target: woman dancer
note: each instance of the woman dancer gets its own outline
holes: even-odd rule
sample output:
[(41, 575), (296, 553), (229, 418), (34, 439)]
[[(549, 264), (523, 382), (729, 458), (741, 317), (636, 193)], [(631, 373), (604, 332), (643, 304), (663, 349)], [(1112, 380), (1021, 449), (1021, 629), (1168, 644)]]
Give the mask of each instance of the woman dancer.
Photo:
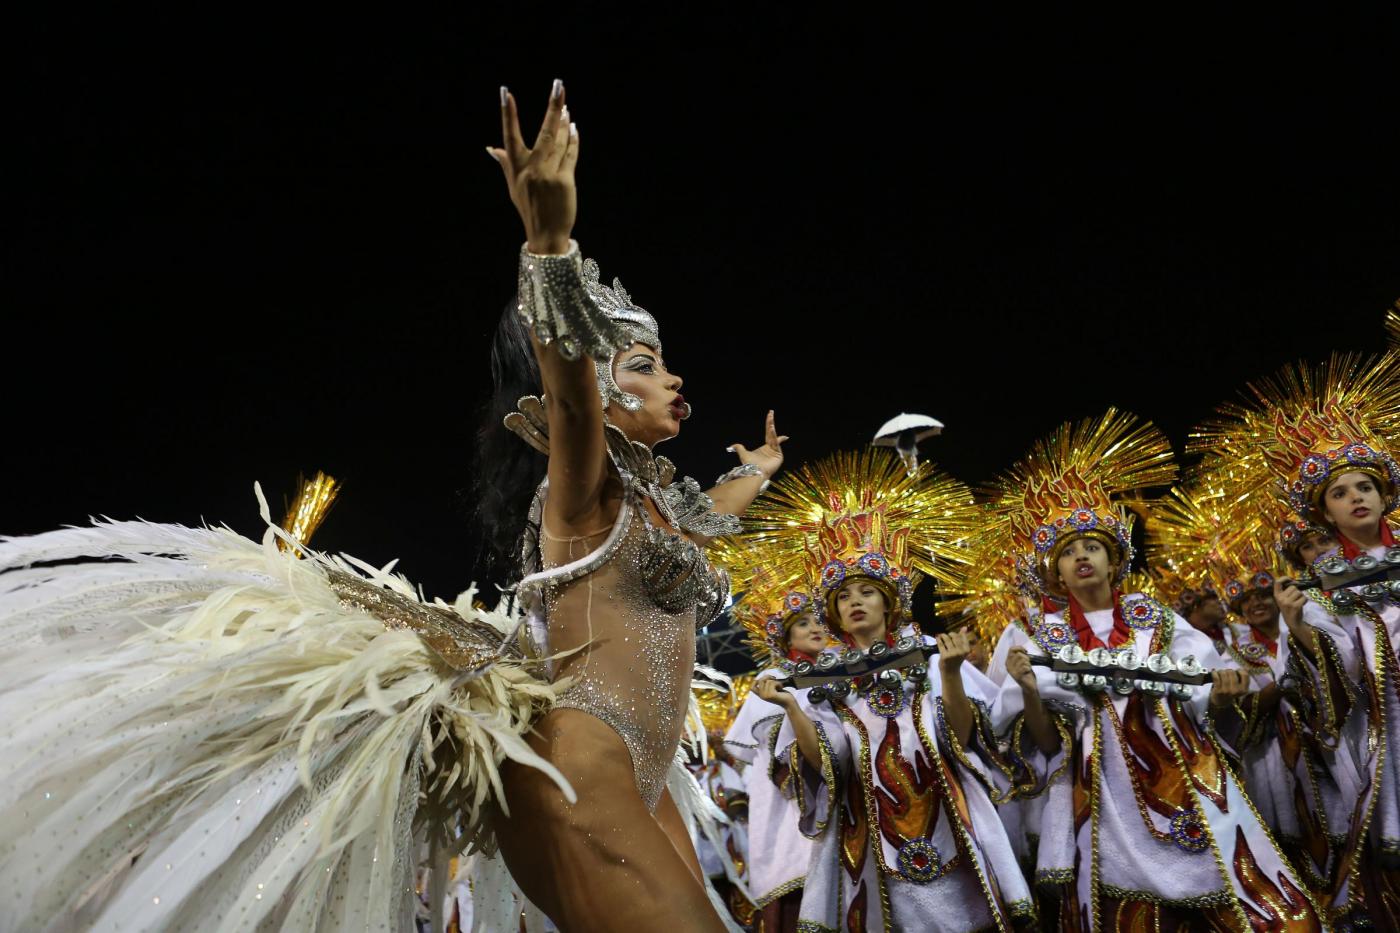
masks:
[[(500, 154), (533, 249), (566, 255), (523, 258), (519, 306), (534, 330), (548, 403), (527, 402), (510, 424), (542, 447), (556, 434), (549, 484), (537, 496), (541, 572), (520, 586), (534, 644), (559, 666), (547, 671), (521, 651), (519, 612), (478, 610), (470, 590), (453, 605), (422, 601), (407, 581), (354, 560), (321, 556), (273, 526), (260, 544), (225, 531), (127, 521), (0, 542), (0, 714), (12, 726), (0, 766), (0, 931), (63, 929), (409, 929), (414, 924), (414, 868), (426, 850), (435, 905), (444, 899), (450, 857), (473, 843), (492, 845), (488, 812), (503, 801), (494, 826), (523, 887), (567, 929), (722, 929), (701, 884), (683, 821), (664, 787), (689, 697), (694, 625), (722, 602), (725, 581), (706, 564), (695, 542), (735, 527), (691, 481), (677, 482), (646, 445), (671, 435), (687, 409), (662, 361), (653, 321), (618, 288), (605, 289), (570, 249), (577, 143), (556, 84), (544, 130), (533, 150), (521, 145), (512, 100), (502, 95), (508, 145)], [(770, 416), (769, 445), (753, 453), (736, 446), (744, 465), (716, 496), (726, 509), (742, 509), (782, 458)]]
[(769, 413), (766, 445), (752, 452), (736, 447), (744, 465), (729, 482), (706, 496), (691, 479), (672, 484), (670, 463), (652, 456), (651, 447), (676, 435), (689, 412), (679, 376), (667, 369), (655, 321), (616, 283), (607, 289), (570, 238), (576, 211), (574, 173), (581, 137), (566, 108), (563, 84), (556, 81), (535, 146), (523, 144), (513, 96), (502, 89), (503, 148), (493, 150), (527, 233), (520, 261), (518, 310), (529, 327), (544, 396), (526, 400), (507, 423), (548, 455), (547, 473), (531, 511), (539, 536), (526, 551), (529, 570), (519, 587), (539, 653), (562, 658), (553, 674), (571, 683), (528, 738), (531, 748), (565, 775), (579, 798), (573, 802), (553, 784), (509, 763), (501, 770), (508, 810), (496, 827), (506, 861), (525, 895), (565, 929), (719, 929), (690, 839), (666, 784), (684, 724), (695, 657), (695, 628), (710, 621), (727, 596), (727, 580), (710, 566), (701, 548), (712, 535), (738, 530), (737, 518), (711, 511), (741, 512), (782, 463), (781, 442)]
[(1024, 568), (1044, 591), (1066, 599), (1067, 610), (1045, 615), (1028, 650), (1013, 649), (995, 717), (1027, 759), (1039, 752), (1037, 792), (1046, 788), (1051, 797), (1042, 811), (1036, 877), (1039, 884), (1060, 887), (1062, 928), (1078, 930), (1182, 929), (1205, 920), (1219, 929), (1248, 931), (1256, 920), (1279, 930), (1319, 930), (1315, 908), (1240, 789), (1205, 721), (1207, 702), (1225, 705), (1244, 692), (1246, 679), (1237, 671), (1215, 672), (1211, 690), (1168, 699), (1127, 675), (1106, 684), (1031, 664), (1031, 655), (1056, 656), (1063, 648), (1101, 649), (1120, 659), (1127, 650), (1139, 663), (1158, 654), (1178, 661), (1215, 655), (1211, 642), (1160, 603), (1141, 594), (1123, 595), (1117, 588), (1131, 558), (1128, 515), (1109, 496), (1167, 482), (1174, 473), (1168, 441), (1155, 428), (1113, 411), (1073, 428), (1066, 424), (1006, 475), (997, 508), (1022, 544)]

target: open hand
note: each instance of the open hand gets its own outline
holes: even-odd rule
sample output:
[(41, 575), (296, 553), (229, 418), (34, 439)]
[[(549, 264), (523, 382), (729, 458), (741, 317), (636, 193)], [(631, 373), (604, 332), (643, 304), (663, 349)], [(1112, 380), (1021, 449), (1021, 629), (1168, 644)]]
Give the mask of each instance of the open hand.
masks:
[(761, 470), (766, 478), (770, 478), (778, 472), (783, 462), (783, 454), (781, 446), (790, 437), (778, 435), (775, 426), (775, 418), (774, 411), (770, 410), (765, 418), (765, 443), (761, 448), (750, 450), (739, 444), (731, 445), (729, 449), (737, 455), (743, 464), (753, 464)]
[(525, 226), (528, 251), (543, 255), (567, 254), (577, 209), (575, 170), (579, 148), (578, 126), (572, 122), (566, 105), (563, 83), (555, 80), (546, 114), (532, 148), (523, 143), (515, 100), (505, 87), (501, 87), (502, 148), (487, 147), (487, 151), (502, 167), (511, 198)]

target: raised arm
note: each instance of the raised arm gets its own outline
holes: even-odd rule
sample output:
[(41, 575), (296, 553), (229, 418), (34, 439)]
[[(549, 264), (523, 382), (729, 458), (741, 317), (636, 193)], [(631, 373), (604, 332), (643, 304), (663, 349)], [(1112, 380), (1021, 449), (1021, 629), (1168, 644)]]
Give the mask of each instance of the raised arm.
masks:
[(592, 359), (612, 356), (629, 341), (605, 318), (582, 287), (579, 248), (570, 238), (577, 212), (575, 172), (579, 151), (579, 134), (566, 105), (562, 82), (554, 81), (546, 114), (532, 148), (524, 145), (514, 96), (501, 87), (502, 147), (486, 149), (503, 170), (510, 195), (525, 228), (526, 243), (521, 255), (518, 304), (531, 330), (533, 347), (540, 367), (550, 435), (548, 474), (551, 493), (546, 501), (545, 522), (561, 533), (594, 531), (612, 517), (603, 515), (602, 492), (608, 474), (602, 407)]
[[(790, 438), (776, 432), (774, 411), (770, 410), (765, 418), (765, 444), (751, 451), (737, 442), (728, 449), (740, 458), (740, 465), (721, 478), (720, 482), (706, 492), (714, 502), (714, 512), (741, 515), (759, 494), (764, 483), (777, 473), (783, 462), (782, 444)], [(691, 538), (702, 544), (709, 539), (691, 534)]]
[(975, 716), (974, 710), (964, 690), (961, 668), (971, 650), (971, 638), (967, 630), (959, 630), (937, 636), (944, 711), (947, 725), (956, 738), (959, 745), (965, 748), (971, 739)]

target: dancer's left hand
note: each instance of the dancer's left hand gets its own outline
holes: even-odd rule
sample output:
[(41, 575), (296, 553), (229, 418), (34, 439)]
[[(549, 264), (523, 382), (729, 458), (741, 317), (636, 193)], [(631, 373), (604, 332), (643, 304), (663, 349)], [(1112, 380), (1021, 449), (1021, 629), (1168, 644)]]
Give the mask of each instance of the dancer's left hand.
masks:
[(782, 466), (783, 460), (782, 443), (788, 440), (789, 436), (781, 436), (776, 432), (774, 411), (770, 410), (767, 414), (765, 425), (765, 444), (759, 448), (750, 450), (740, 444), (731, 445), (729, 449), (737, 455), (742, 463), (755, 465), (763, 472), (766, 479), (774, 476)]

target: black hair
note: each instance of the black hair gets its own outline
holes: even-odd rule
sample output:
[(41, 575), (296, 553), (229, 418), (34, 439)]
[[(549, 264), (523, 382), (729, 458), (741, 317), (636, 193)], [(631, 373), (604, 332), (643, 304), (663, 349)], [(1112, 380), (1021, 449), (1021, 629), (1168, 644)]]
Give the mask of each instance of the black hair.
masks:
[(480, 410), (470, 492), (471, 510), (480, 545), (474, 577), (486, 596), (495, 586), (507, 587), (521, 578), (520, 556), (525, 545), (537, 543), (538, 530), (527, 518), (533, 495), (546, 473), (547, 459), (502, 425), (502, 419), (516, 408), (519, 397), (542, 392), (542, 382), (529, 333), (513, 299), (505, 307), (493, 336), (490, 358), (492, 393)]

